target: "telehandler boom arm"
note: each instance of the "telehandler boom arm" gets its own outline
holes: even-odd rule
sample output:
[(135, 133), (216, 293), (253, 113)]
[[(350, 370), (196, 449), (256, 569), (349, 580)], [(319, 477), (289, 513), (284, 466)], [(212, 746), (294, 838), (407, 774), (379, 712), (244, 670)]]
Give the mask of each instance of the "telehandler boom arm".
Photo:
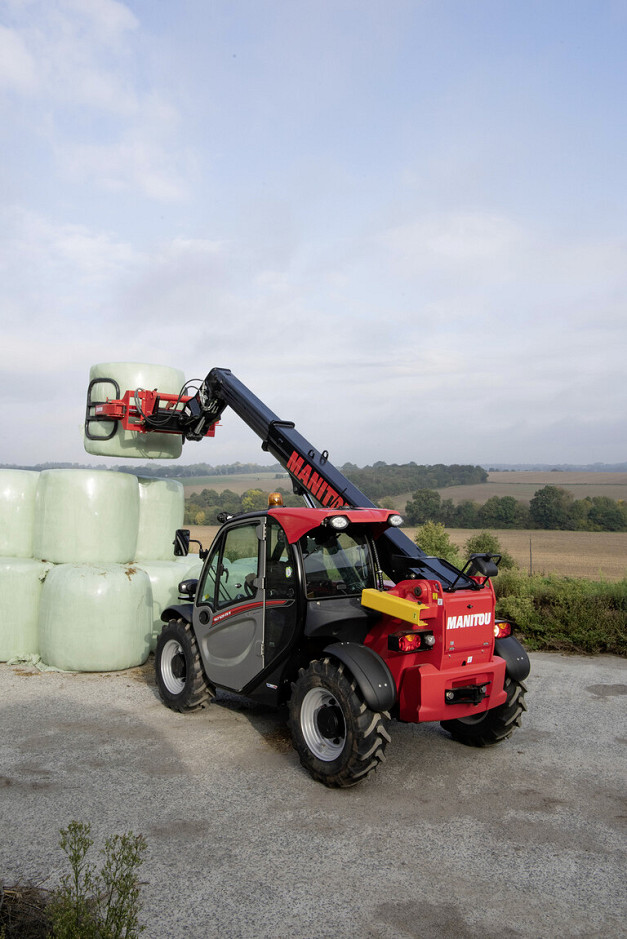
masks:
[[(282, 420), (242, 383), (228, 368), (213, 368), (202, 382), (195, 395), (164, 395), (139, 389), (127, 392), (121, 399), (98, 402), (88, 400), (86, 429), (90, 421), (120, 421), (125, 428), (141, 433), (153, 432), (181, 434), (186, 440), (196, 441), (215, 434), (215, 426), (228, 406), (260, 437), (262, 449), (270, 454), (286, 469), (292, 480), (295, 492), (302, 495), (311, 507), (319, 504), (326, 508), (357, 507), (375, 507), (374, 503), (366, 496), (330, 462), (326, 450), (320, 452), (297, 431), (293, 422)], [(414, 577), (432, 577), (440, 581), (444, 589), (478, 588), (476, 582), (443, 560), (427, 556), (403, 531), (392, 528), (384, 532), (378, 540), (379, 559), (382, 569), (396, 581)]]

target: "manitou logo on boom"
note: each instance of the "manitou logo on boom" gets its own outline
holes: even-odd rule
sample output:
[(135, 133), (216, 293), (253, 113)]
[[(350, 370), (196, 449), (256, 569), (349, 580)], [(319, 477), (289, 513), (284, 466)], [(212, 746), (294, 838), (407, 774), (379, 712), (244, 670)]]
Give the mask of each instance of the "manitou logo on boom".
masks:
[(477, 613), (473, 614), (448, 617), (447, 622), (447, 629), (453, 629), (466, 628), (481, 625), (488, 625), (491, 623), (492, 613)]
[(307, 489), (323, 506), (336, 508), (345, 505), (345, 501), (294, 449), (286, 467), (293, 477)]

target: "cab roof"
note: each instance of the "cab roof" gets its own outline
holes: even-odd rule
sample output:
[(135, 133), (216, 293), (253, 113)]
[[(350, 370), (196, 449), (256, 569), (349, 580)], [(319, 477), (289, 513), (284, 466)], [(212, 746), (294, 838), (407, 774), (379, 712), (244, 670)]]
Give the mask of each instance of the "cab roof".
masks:
[(399, 514), (391, 510), (371, 508), (342, 508), (331, 510), (323, 508), (318, 509), (310, 508), (274, 507), (268, 510), (267, 514), (277, 520), (286, 532), (289, 542), (294, 543), (310, 531), (325, 524), (325, 520), (338, 516), (347, 518), (350, 524), (366, 525), (370, 528), (372, 535), (376, 538), (390, 526), (389, 518)]

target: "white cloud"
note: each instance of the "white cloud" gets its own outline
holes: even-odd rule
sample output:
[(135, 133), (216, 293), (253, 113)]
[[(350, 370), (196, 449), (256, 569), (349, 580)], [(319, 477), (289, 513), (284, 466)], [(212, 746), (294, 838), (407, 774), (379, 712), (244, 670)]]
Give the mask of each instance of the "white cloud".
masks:
[(138, 28), (139, 22), (127, 4), (122, 3), (117, 0), (61, 0), (60, 7), (91, 23), (92, 27), (103, 40), (115, 41), (122, 33)]
[(0, 87), (28, 94), (34, 90), (37, 84), (35, 60), (27, 48), (23, 39), (16, 30), (0, 26)]
[[(538, 134), (519, 155), (511, 138), (520, 92), (493, 97), (477, 78), (477, 68), (496, 77), (513, 51), (524, 72), (536, 54), (495, 30), (498, 53), (477, 56), (475, 38), (446, 16), (423, 17), (421, 5), (405, 5), (400, 15), (373, 4), (355, 21), (355, 3), (305, 4), (285, 17), (268, 18), (263, 4), (186, 3), (184, 18), (176, 5), (89, 0), (5, 0), (0, 15), (0, 76), (5, 192), (12, 205), (0, 212), (0, 309), (8, 390), (30, 388), (37, 373), (80, 412), (87, 370), (94, 361), (131, 360), (177, 365), (196, 377), (215, 365), (230, 367), (266, 402), (339, 460), (507, 460), (521, 441), (531, 460), (561, 436), (579, 434), (582, 450), (590, 422), (609, 431), (627, 410), (623, 364), (627, 251), (620, 223), (625, 189), (604, 154), (621, 155), (590, 133), (590, 178), (576, 151), (564, 162), (564, 145)], [(577, 111), (577, 125), (601, 132), (618, 98), (612, 85), (609, 111)], [(561, 104), (547, 80), (547, 95), (524, 103), (546, 115)], [(473, 109), (465, 119), (456, 94), (469, 75)], [(243, 437), (232, 418), (219, 446), (230, 452)], [(29, 446), (60, 446), (40, 425)], [(527, 120), (516, 134), (530, 134), (535, 122)], [(607, 453), (625, 444), (607, 438)]]
[(52, 103), (67, 105), (72, 103), (122, 114), (132, 114), (138, 111), (138, 101), (131, 83), (132, 74), (128, 57), (127, 34), (139, 25), (129, 8), (112, 0), (49, 0), (14, 7), (13, 13), (17, 25), (10, 32), (13, 38), (13, 46), (22, 50), (22, 60), (28, 60), (31, 72), (30, 89), (35, 85), (42, 100)]
[(167, 204), (185, 199), (192, 158), (179, 143), (179, 112), (170, 99), (167, 83), (158, 81), (142, 55), (140, 22), (127, 5), (111, 0), (36, 0), (26, 5), (13, 5), (14, 28), (0, 27), (0, 83), (25, 96), (23, 126), (36, 128), (36, 144), (43, 149), (47, 146), (56, 163), (55, 170), (64, 184), (93, 184), (112, 193), (141, 192), (149, 199)]

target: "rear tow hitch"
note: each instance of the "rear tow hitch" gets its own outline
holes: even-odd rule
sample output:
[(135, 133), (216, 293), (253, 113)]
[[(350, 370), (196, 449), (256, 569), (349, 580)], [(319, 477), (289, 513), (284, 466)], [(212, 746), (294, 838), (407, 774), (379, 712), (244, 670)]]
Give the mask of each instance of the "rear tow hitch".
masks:
[(450, 705), (463, 703), (478, 704), (488, 695), (488, 683), (478, 685), (473, 685), (454, 688), (445, 691), (445, 703)]

